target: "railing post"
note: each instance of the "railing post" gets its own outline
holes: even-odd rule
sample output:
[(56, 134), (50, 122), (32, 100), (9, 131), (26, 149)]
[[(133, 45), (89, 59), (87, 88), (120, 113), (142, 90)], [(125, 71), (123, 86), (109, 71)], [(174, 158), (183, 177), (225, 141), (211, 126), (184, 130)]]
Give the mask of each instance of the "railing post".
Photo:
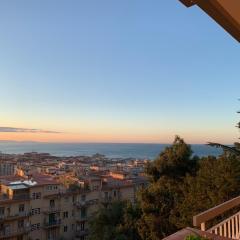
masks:
[(206, 226), (204, 221), (202, 224), (201, 222), (201, 231), (206, 231)]

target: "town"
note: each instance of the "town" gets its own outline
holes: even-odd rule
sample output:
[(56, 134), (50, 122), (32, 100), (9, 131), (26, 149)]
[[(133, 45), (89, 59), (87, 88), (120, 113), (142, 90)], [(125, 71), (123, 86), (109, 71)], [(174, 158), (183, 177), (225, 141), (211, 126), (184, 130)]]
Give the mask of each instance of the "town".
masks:
[(51, 240), (64, 239), (73, 239), (86, 240), (89, 230), (88, 222), (100, 206), (105, 205), (115, 200), (125, 200), (134, 203), (136, 199), (136, 192), (147, 185), (147, 179), (144, 175), (144, 166), (148, 160), (126, 159), (110, 159), (100, 154), (96, 154), (92, 156), (60, 157), (53, 156), (47, 153), (30, 152), (23, 154), (5, 154), (1, 153), (0, 158), (0, 239), (15, 239), (19, 240), (32, 239), (36, 240), (45, 239)]

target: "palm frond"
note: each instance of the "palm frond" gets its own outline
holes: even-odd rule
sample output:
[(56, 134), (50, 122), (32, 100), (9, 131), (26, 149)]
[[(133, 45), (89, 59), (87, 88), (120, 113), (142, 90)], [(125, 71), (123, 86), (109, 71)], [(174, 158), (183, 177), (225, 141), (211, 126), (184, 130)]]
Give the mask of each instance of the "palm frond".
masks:
[(236, 147), (232, 147), (225, 145), (217, 143), (209, 142), (208, 141), (207, 145), (218, 148), (221, 148), (226, 151), (233, 153), (237, 155), (240, 155), (240, 149), (239, 151)]

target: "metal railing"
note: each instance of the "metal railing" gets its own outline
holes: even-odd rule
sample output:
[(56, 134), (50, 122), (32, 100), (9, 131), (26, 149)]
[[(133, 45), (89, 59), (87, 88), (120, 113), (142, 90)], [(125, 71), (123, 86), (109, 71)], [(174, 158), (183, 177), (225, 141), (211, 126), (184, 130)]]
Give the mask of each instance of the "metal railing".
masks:
[(0, 221), (13, 220), (19, 218), (29, 217), (30, 216), (30, 212), (26, 211), (22, 212), (18, 212), (14, 214), (10, 214), (0, 215)]
[(45, 213), (60, 212), (61, 210), (61, 209), (60, 205), (56, 205), (54, 206), (50, 206), (42, 209), (42, 212)]
[(10, 230), (12, 229), (6, 230), (6, 229), (2, 231), (0, 231), (0, 239), (3, 239), (12, 237), (21, 235), (26, 234), (30, 232), (30, 227), (22, 227), (24, 228), (19, 228), (15, 230)]
[(97, 204), (99, 200), (97, 199), (94, 199), (90, 200), (86, 200), (76, 201), (74, 204), (75, 206), (79, 208), (92, 205)]
[(61, 219), (57, 219), (59, 220), (52, 221), (44, 222), (44, 227), (46, 228), (57, 227), (61, 225)]

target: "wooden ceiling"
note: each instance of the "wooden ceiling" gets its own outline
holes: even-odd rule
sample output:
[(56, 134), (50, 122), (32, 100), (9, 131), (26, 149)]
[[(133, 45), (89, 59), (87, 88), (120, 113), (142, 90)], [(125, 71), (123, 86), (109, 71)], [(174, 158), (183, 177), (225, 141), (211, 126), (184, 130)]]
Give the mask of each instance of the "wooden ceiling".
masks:
[(216, 21), (219, 24), (230, 34), (239, 42), (240, 42), (240, 0), (180, 0), (185, 6), (190, 7), (194, 5), (197, 5)]

